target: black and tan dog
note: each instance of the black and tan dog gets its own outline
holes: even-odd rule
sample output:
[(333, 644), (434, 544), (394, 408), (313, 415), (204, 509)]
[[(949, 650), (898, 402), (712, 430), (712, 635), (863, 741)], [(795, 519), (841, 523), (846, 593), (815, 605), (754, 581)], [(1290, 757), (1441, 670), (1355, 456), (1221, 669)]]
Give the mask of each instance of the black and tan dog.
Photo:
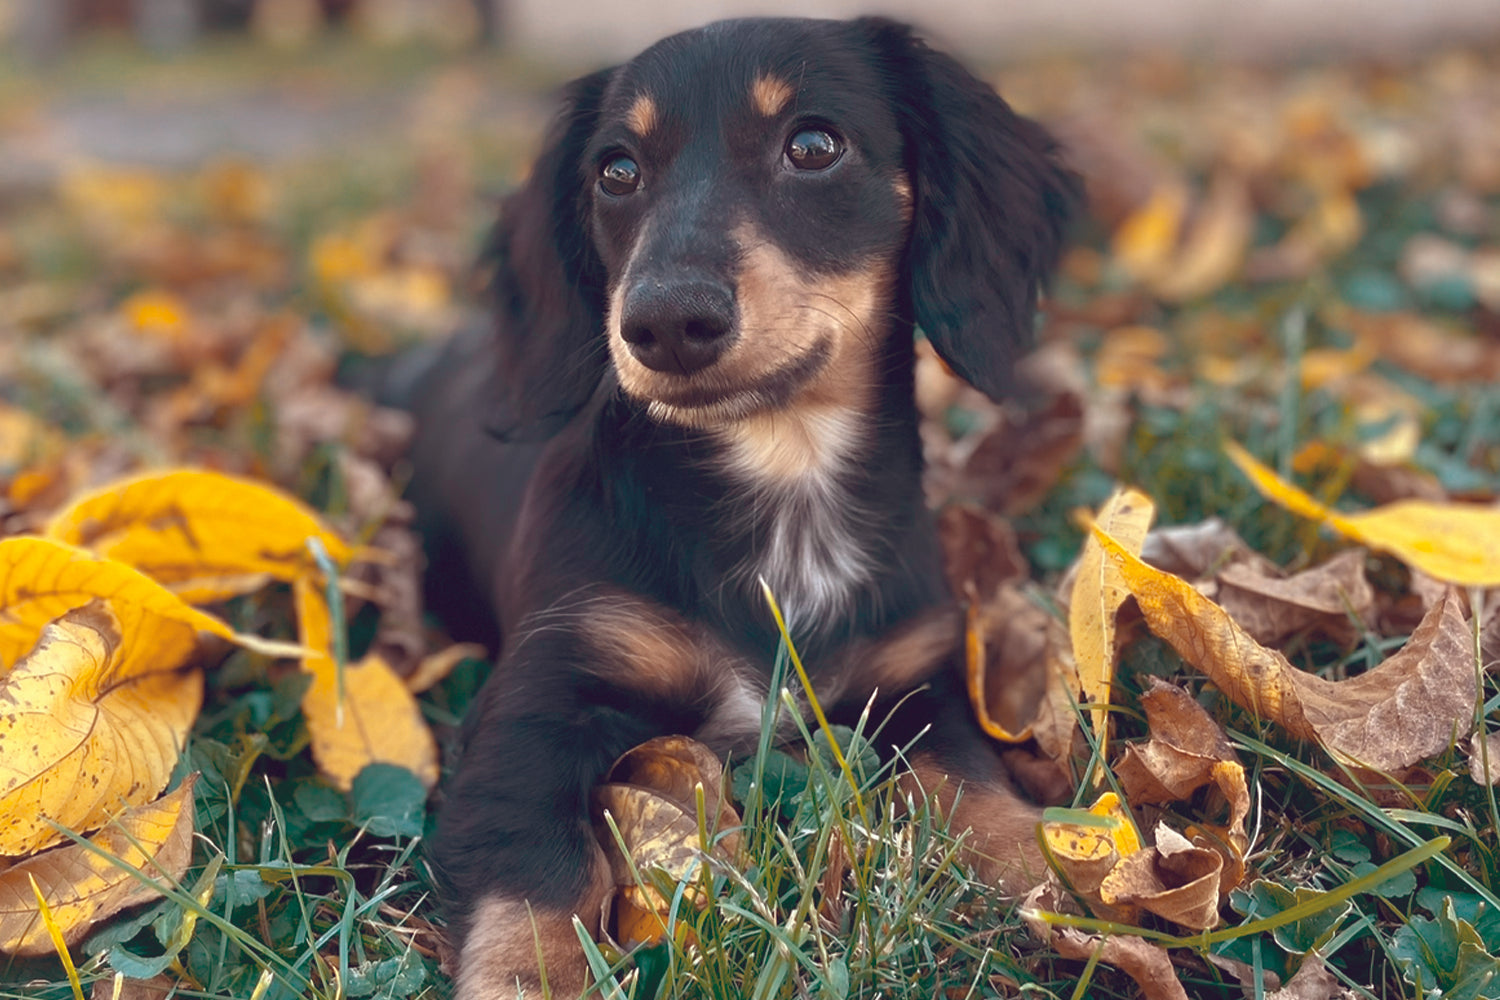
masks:
[(1009, 791), (967, 708), (953, 663), (960, 629), (945, 592), (934, 528), (924, 507), (912, 364), (915, 323), (957, 374), (995, 398), (1007, 392), (1012, 364), (1029, 343), (1038, 288), (1055, 262), (1076, 185), (1043, 129), (1012, 112), (988, 86), (893, 22), (754, 19), (718, 23), (666, 39), (624, 65), (577, 81), (529, 181), (505, 203), (493, 243), (494, 327), (457, 338), (437, 357), (410, 363), (392, 391), (418, 414), (415, 496), (430, 528), (440, 591), (465, 590), (452, 556), (473, 572), (501, 631), (503, 657), (468, 719), (464, 755), (447, 793), (431, 853), (461, 956), (458, 995), (465, 1000), (515, 997), (518, 982), (535, 990), (539, 939), (554, 992), (570, 996), (587, 985), (571, 917), (595, 923), (609, 875), (590, 828), (590, 790), (620, 753), (658, 734), (688, 733), (729, 754), (753, 747), (779, 636), (758, 581), (776, 593), (824, 705), (847, 720), (877, 691), (877, 705), (902, 706), (886, 730), (897, 743), (932, 725), (912, 763), (927, 786), (964, 784), (958, 827), (971, 826), (982, 874), (1002, 881), (1036, 814)]

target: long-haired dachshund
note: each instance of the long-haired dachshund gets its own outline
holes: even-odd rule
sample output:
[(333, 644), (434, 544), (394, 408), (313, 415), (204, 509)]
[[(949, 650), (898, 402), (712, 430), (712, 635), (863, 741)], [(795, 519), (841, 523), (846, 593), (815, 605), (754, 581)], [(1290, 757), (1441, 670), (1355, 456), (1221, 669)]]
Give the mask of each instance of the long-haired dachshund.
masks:
[(1078, 181), (1059, 164), (1052, 139), (954, 61), (888, 20), (727, 20), (665, 39), (624, 65), (576, 81), (528, 181), (505, 202), (492, 246), (494, 323), (405, 368), (388, 391), (417, 414), (415, 498), (426, 519), (439, 591), (465, 591), (471, 571), (502, 635), (502, 659), (467, 719), (465, 747), (430, 848), (458, 951), (461, 1000), (514, 997), (518, 986), (538, 986), (538, 940), (554, 992), (571, 996), (587, 985), (572, 916), (594, 925), (611, 880), (590, 825), (590, 791), (622, 752), (658, 734), (690, 734), (727, 754), (753, 751), (779, 634), (758, 581), (769, 583), (829, 715), (850, 721), (873, 695), (896, 745), (931, 725), (910, 763), (925, 787), (964, 785), (956, 828), (970, 827), (982, 875), (1002, 882), (1000, 862), (1031, 840), (1035, 809), (1012, 794), (967, 707), (956, 665), (961, 627), (947, 596), (934, 527), (925, 506), (913, 382), (914, 324), (960, 377), (998, 399), (1031, 336), (1038, 289), (1055, 263)]

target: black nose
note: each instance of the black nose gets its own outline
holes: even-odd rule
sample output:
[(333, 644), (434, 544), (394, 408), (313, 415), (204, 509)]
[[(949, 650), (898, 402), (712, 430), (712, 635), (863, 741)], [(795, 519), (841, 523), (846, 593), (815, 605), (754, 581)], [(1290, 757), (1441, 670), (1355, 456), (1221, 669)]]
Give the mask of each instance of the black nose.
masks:
[(631, 353), (641, 364), (655, 371), (687, 376), (712, 364), (733, 341), (735, 310), (733, 296), (729, 289), (716, 283), (697, 281), (661, 282), (644, 281), (635, 285), (626, 295), (621, 314), (621, 333)]

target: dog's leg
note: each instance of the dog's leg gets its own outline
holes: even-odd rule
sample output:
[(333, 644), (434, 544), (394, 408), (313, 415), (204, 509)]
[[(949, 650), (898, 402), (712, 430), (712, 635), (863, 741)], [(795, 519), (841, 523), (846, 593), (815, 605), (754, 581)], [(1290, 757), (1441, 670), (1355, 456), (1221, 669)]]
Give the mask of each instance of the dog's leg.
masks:
[(980, 879), (1002, 890), (1007, 895), (1021, 895), (1038, 882), (1047, 870), (1037, 841), (1036, 828), (1042, 817), (1042, 808), (1022, 797), (1011, 785), (998, 750), (975, 722), (965, 694), (955, 674), (934, 679), (933, 689), (916, 696), (917, 710), (931, 720), (931, 727), (910, 757), (906, 788), (914, 795), (926, 795), (948, 821), (948, 829), (955, 836), (969, 830), (962, 855)]
[(537, 643), (522, 657), (508, 657), (486, 687), (471, 721), (464, 754), (440, 816), (430, 855), (447, 903), (459, 953), (458, 1000), (514, 1000), (519, 984), (530, 998), (542, 996), (538, 951), (553, 996), (572, 1000), (591, 982), (573, 924), (575, 913), (591, 934), (597, 931), (600, 909), (611, 883), (608, 866), (590, 825), (589, 794), (620, 753), (660, 733), (649, 720), (615, 706), (628, 700), (586, 684), (559, 654), (558, 642)]

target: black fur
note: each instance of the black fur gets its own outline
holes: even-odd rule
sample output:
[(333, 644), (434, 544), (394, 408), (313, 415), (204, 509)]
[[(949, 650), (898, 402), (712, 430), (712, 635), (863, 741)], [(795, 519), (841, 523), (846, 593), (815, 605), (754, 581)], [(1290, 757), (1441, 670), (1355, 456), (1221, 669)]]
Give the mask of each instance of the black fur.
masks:
[[(726, 472), (724, 438), (655, 418), (643, 400), (622, 391), (605, 343), (609, 295), (620, 284), (627, 313), (652, 294), (696, 323), (707, 309), (732, 327), (727, 343), (746, 338), (738, 279), (748, 251), (730, 235), (731, 224), (747, 225), (815, 280), (892, 260), (893, 301), (855, 334), (868, 341), (874, 379), (857, 454), (830, 479), (859, 509), (857, 546), (869, 567), (835, 606), (796, 635), (804, 660), (826, 678), (859, 660), (850, 650), (878, 642), (947, 601), (933, 525), (922, 501), (920, 451), (912, 389), (912, 336), (917, 322), (956, 372), (993, 397), (1006, 393), (1013, 363), (1029, 344), (1037, 291), (1055, 262), (1077, 185), (1043, 129), (1013, 113), (986, 85), (893, 22), (754, 19), (719, 23), (663, 41), (629, 63), (575, 82), (529, 181), (505, 202), (492, 244), (494, 329), (467, 332), (405, 379), (398, 394), (419, 419), (414, 491), (433, 545), (448, 554), (437, 591), (467, 590), (453, 566), (466, 563), (483, 607), (492, 609), (503, 645), (499, 666), (469, 716), (462, 762), (449, 788), (430, 856), (461, 948), (479, 901), (496, 895), (566, 912), (589, 898), (589, 791), (619, 753), (657, 734), (699, 732), (715, 709), (712, 677), (665, 700), (599, 662), (586, 614), (537, 619), (585, 594), (632, 595), (677, 617), (764, 684), (779, 637), (751, 574), (777, 512), (744, 499), (745, 487)], [(895, 734), (944, 716), (941, 752), (957, 773), (978, 775), (995, 762), (965, 712), (960, 680), (950, 671), (908, 703)], [(791, 171), (782, 156), (786, 133), (808, 125), (833, 129), (848, 143), (843, 161), (823, 172)], [(796, 105), (770, 123), (746, 115), (747, 94), (761, 75), (793, 86)], [(596, 189), (601, 164), (624, 149), (641, 165), (643, 185), (630, 197), (612, 198)], [(658, 123), (643, 139), (625, 127), (633, 99), (652, 95)], [(857, 713), (870, 689), (843, 682), (836, 716)], [(888, 705), (909, 692), (881, 690)]]

